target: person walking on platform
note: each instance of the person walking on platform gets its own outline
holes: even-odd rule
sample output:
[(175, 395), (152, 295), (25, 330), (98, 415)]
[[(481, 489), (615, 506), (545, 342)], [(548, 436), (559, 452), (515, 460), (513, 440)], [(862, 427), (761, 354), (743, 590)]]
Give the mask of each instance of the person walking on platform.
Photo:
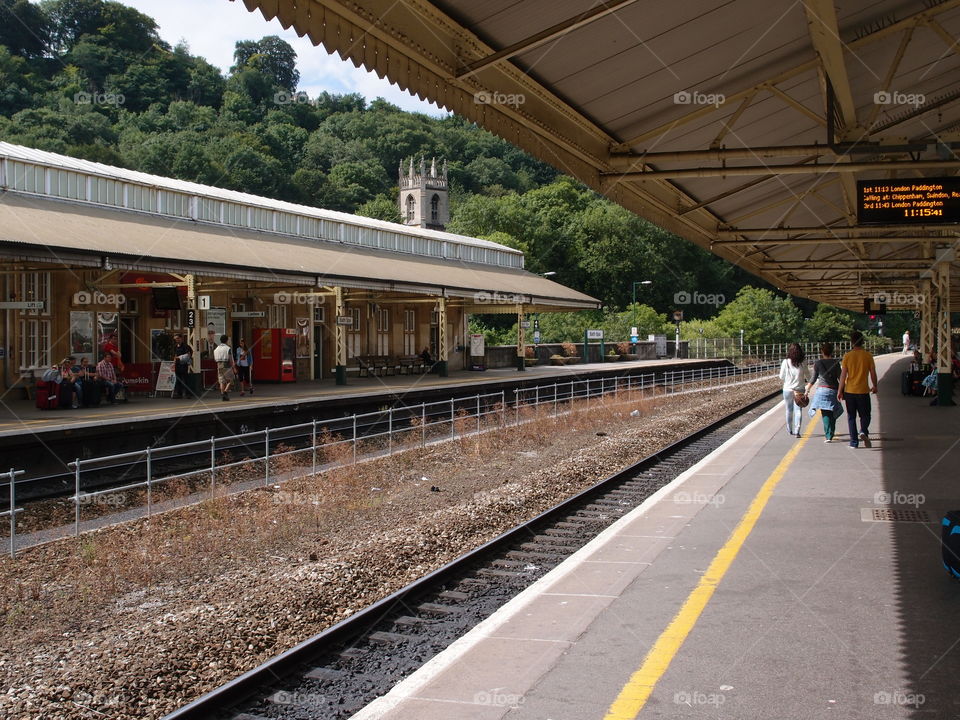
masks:
[(220, 341), (214, 350), (213, 357), (217, 364), (218, 381), (222, 395), (222, 400), (228, 401), (230, 388), (233, 381), (235, 363), (232, 350), (227, 343), (228, 337), (226, 334), (220, 336)]
[(188, 390), (188, 385), (187, 380), (191, 364), (193, 351), (182, 335), (178, 333), (174, 335), (174, 364), (175, 376), (174, 389), (170, 397), (177, 399), (183, 398)]
[[(871, 403), (870, 394), (877, 394), (877, 376), (873, 356), (862, 347), (863, 335), (855, 330), (850, 336), (852, 347), (843, 357), (837, 397), (844, 403), (848, 414), (849, 448), (858, 448), (861, 441), (865, 447), (870, 447), (869, 426), (871, 418)], [(860, 431), (858, 436), (857, 427), (857, 418), (858, 414), (860, 419)]]
[(821, 358), (814, 363), (813, 370), (813, 376), (807, 388), (808, 396), (812, 388), (816, 388), (809, 407), (810, 416), (813, 417), (818, 408), (821, 412), (825, 436), (824, 443), (830, 443), (835, 435), (836, 421), (843, 412), (843, 407), (837, 397), (840, 375), (842, 371), (840, 361), (833, 357), (834, 345), (830, 342), (821, 344)]
[(907, 355), (911, 354), (911, 338), (909, 330), (905, 330), (902, 337), (902, 341), (903, 345), (902, 354)]
[(788, 434), (800, 436), (802, 413), (796, 402), (796, 394), (803, 394), (806, 387), (806, 369), (804, 365), (805, 354), (799, 344), (793, 343), (788, 346), (787, 358), (782, 361), (779, 372), (779, 376), (783, 383), (783, 395), (786, 411), (786, 425)]
[(251, 380), (251, 372), (253, 359), (252, 354), (246, 343), (245, 339), (241, 338), (238, 342), (238, 346), (235, 351), (236, 367), (237, 377), (241, 396), (243, 396), (248, 388), (251, 395), (254, 391)]

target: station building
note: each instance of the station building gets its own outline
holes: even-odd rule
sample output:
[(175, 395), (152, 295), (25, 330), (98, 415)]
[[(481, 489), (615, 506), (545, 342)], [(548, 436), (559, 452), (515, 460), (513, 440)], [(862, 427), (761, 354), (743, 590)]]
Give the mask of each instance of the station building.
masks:
[[(468, 314), (567, 311), (599, 307), (597, 300), (525, 270), (522, 252), (496, 243), (421, 226), (391, 223), (128, 170), (0, 142), (0, 261), (3, 265), (2, 385), (5, 390), (22, 383), (68, 355), (95, 361), (98, 351), (111, 337), (121, 350), (129, 386), (147, 390), (160, 360), (172, 360), (172, 333), (185, 332), (194, 350), (194, 372), (212, 367), (212, 341), (225, 333), (234, 347), (242, 337), (254, 348), (254, 379), (281, 381), (335, 378), (338, 384), (370, 358), (395, 364), (428, 348), (441, 375), (470, 363)], [(518, 336), (518, 356), (523, 356), (523, 330)]]

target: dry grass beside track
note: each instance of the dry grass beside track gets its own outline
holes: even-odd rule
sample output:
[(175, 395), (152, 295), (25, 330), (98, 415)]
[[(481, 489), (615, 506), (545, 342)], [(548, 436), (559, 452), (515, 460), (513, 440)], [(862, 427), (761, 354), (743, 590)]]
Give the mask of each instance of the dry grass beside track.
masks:
[[(577, 412), (553, 417), (548, 409), (527, 412), (532, 422), (397, 455), (234, 496), (221, 496), (192, 507), (25, 551), (15, 560), (0, 563), (0, 675), (7, 692), (0, 695), (0, 718), (156, 718), (551, 505), (775, 387), (772, 380), (701, 393), (626, 402), (582, 401)], [(307, 459), (295, 455), (278, 460), (270, 472), (282, 472)], [(329, 461), (352, 451), (347, 445), (327, 449)], [(476, 421), (463, 419), (464, 429), (473, 429)]]

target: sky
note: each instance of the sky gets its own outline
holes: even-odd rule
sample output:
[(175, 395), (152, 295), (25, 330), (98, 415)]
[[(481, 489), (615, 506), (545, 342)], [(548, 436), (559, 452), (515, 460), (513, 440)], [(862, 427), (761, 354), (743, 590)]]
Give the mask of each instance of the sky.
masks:
[(299, 89), (314, 97), (324, 90), (335, 94), (358, 93), (370, 100), (380, 97), (406, 110), (438, 116), (447, 114), (435, 105), (426, 103), (371, 73), (327, 52), (323, 47), (313, 45), (306, 37), (301, 38), (291, 29), (285, 31), (277, 19), (267, 22), (259, 12), (249, 12), (242, 2), (226, 0), (120, 0), (125, 4), (151, 17), (158, 23), (160, 36), (172, 46), (185, 39), (192, 54), (201, 56), (227, 73), (233, 62), (234, 45), (239, 40), (257, 40), (267, 35), (277, 35), (290, 44), (297, 53), (297, 66), (300, 73)]

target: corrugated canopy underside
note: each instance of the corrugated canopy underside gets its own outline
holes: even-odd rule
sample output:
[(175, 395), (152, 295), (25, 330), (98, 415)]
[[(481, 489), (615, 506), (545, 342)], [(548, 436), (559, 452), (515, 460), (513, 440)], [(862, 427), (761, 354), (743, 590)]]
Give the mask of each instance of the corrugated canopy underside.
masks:
[(956, 175), (960, 142), (960, 0), (941, 2), (807, 0), (801, 3), (738, 0), (734, 2), (651, 0), (524, 0), (365, 1), (243, 0), (250, 10), (256, 9), (418, 95), (468, 117), (647, 218), (796, 294), (855, 308), (871, 292), (916, 288), (931, 266), (938, 247), (951, 246), (958, 237), (956, 225), (856, 227), (855, 181)]

